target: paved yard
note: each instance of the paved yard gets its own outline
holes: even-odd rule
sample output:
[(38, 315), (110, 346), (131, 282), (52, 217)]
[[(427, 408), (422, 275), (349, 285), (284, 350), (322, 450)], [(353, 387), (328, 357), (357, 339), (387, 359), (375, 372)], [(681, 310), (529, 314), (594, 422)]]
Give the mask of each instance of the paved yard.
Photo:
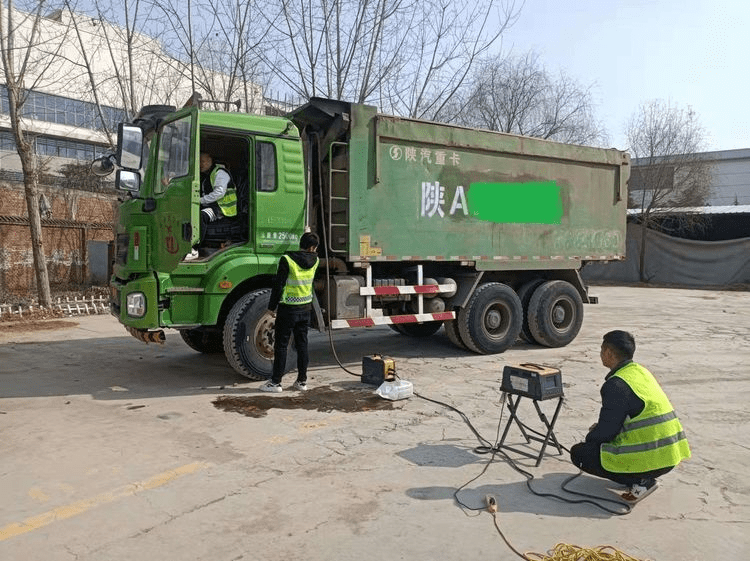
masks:
[[(750, 292), (597, 287), (600, 304), (587, 306), (582, 332), (568, 348), (550, 349), (521, 344), (501, 355), (479, 356), (454, 349), (442, 331), (430, 339), (408, 339), (385, 328), (334, 333), (339, 358), (351, 370), (360, 371), (361, 356), (378, 352), (396, 358), (399, 373), (423, 396), (447, 402), (464, 412), (484, 437), (494, 442), (501, 414), (500, 378), (503, 365), (531, 361), (561, 368), (566, 396), (555, 433), (565, 447), (580, 440), (598, 412), (598, 390), (605, 372), (598, 359), (601, 334), (616, 327), (634, 332), (638, 345), (636, 358), (655, 373), (681, 416), (694, 456), (663, 479), (661, 488), (624, 517), (589, 506), (531, 495), (522, 476), (499, 456), (487, 467), (490, 456), (474, 453), (478, 441), (457, 413), (417, 397), (392, 403), (372, 396), (372, 389), (338, 367), (323, 334), (312, 337), (310, 394), (260, 395), (258, 385), (235, 374), (221, 356), (201, 355), (189, 349), (175, 332), (168, 332), (166, 346), (147, 346), (134, 340), (108, 315), (69, 319), (49, 330), (0, 329), (0, 493), (0, 560), (289, 560), (401, 559), (415, 561), (513, 558), (486, 511), (463, 511), (453, 498), (456, 488), (468, 484), (458, 497), (468, 506), (481, 507), (487, 493), (497, 497), (499, 526), (518, 550), (544, 552), (560, 542), (589, 547), (610, 544), (639, 559), (687, 561), (750, 558), (750, 456), (747, 439), (750, 416)], [(520, 466), (534, 475), (533, 488), (571, 497), (559, 489), (562, 482), (576, 472), (566, 457), (549, 453), (537, 469), (531, 459), (512, 454)], [(614, 497), (606, 482), (585, 476), (573, 481), (573, 489)], [(533, 425), (536, 413), (522, 407), (523, 419)], [(521, 433), (511, 430), (509, 442), (521, 445)]]

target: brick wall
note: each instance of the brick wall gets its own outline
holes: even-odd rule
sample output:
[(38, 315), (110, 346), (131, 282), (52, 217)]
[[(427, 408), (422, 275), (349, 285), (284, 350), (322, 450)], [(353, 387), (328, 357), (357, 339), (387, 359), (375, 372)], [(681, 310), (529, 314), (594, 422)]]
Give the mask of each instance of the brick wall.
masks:
[[(52, 209), (51, 217), (42, 221), (43, 241), (51, 287), (53, 291), (77, 290), (86, 286), (88, 279), (86, 247), (88, 241), (109, 241), (113, 239), (112, 227), (116, 198), (113, 194), (66, 189), (55, 186), (42, 186), (39, 191), (44, 194)], [(37, 291), (28, 221), (23, 186), (16, 183), (0, 183), (0, 300), (8, 296), (35, 296)]]

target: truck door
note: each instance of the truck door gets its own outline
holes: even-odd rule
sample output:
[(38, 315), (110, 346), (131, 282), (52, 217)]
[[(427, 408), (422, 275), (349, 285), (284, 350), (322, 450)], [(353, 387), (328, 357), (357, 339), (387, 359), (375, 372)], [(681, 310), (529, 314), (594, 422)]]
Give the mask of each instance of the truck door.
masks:
[(304, 182), (304, 167), (301, 144), (298, 139), (267, 138), (257, 137), (254, 144), (254, 185), (255, 207), (254, 220), (257, 252), (261, 254), (280, 254), (285, 251), (298, 249), (299, 240), (304, 228), (305, 189)]
[(156, 221), (153, 245), (154, 268), (161, 272), (169, 272), (175, 269), (179, 263), (192, 248), (193, 243), (197, 242), (199, 233), (199, 207), (197, 199), (194, 194), (198, 192), (198, 171), (196, 167), (192, 140), (195, 127), (195, 115), (192, 113), (161, 125), (158, 139), (157, 158), (153, 177), (154, 213)]

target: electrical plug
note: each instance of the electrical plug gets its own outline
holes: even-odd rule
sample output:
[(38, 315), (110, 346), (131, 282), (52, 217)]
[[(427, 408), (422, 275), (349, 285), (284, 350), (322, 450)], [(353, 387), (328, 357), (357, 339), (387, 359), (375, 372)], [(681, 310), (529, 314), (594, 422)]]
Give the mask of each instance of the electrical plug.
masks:
[(485, 498), (485, 503), (486, 501), (487, 508), (490, 513), (494, 513), (497, 512), (497, 503), (495, 497), (491, 495), (487, 495)]

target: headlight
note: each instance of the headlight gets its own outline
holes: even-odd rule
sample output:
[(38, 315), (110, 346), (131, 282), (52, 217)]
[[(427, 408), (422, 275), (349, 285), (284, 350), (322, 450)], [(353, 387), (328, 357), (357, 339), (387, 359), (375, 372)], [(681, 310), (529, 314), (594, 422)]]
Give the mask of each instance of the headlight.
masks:
[(140, 292), (136, 292), (127, 295), (127, 316), (140, 318), (144, 316), (146, 312), (146, 299), (144, 294)]

